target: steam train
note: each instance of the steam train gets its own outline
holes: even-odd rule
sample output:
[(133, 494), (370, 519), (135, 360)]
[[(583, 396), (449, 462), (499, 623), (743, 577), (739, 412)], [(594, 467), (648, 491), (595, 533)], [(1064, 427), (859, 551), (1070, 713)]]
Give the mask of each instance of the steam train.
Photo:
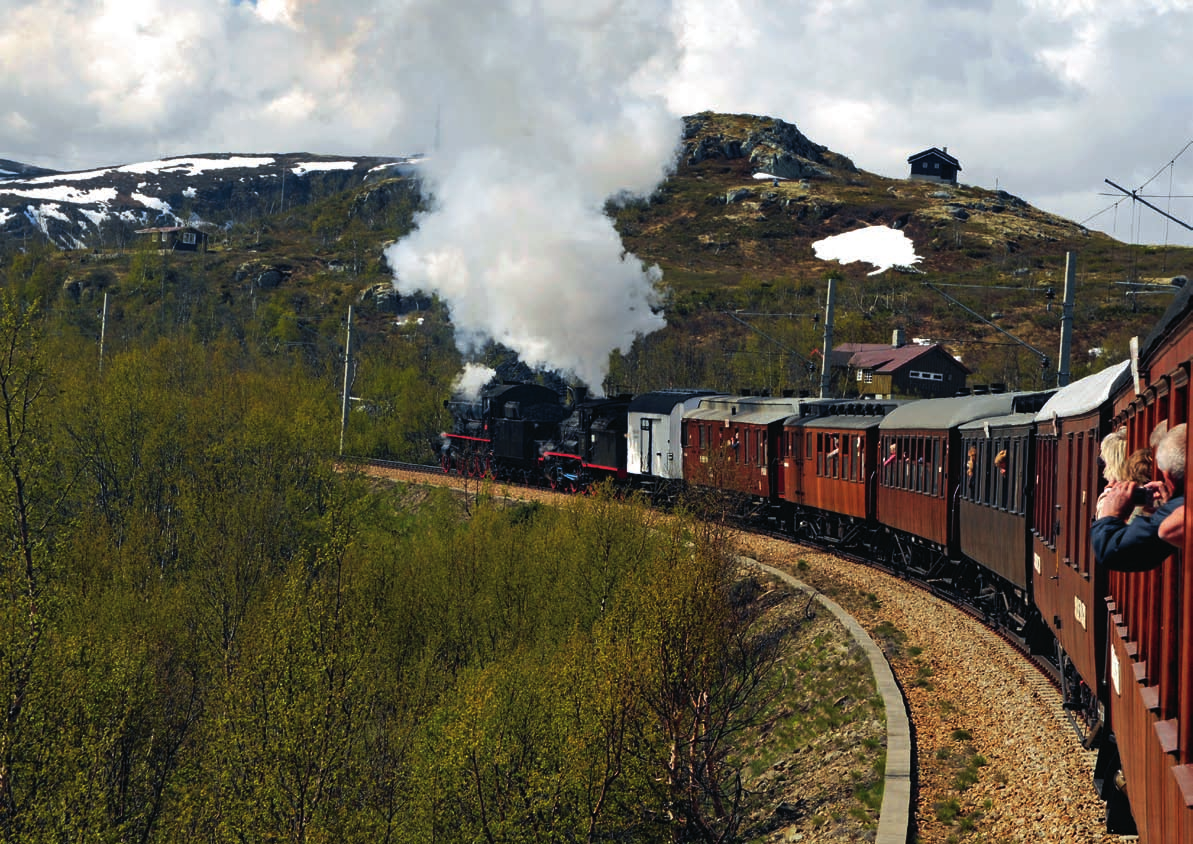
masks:
[(1029, 646), (1053, 659), (1066, 704), (1087, 746), (1099, 748), (1094, 782), (1106, 804), (1109, 831), (1138, 834), (1145, 844), (1193, 840), (1193, 565), (1185, 564), (1193, 534), (1186, 524), (1186, 546), (1157, 569), (1140, 573), (1107, 572), (1094, 561), (1089, 534), (1102, 481), (1098, 460), (1101, 438), (1125, 426), (1130, 451), (1145, 446), (1159, 422), (1174, 426), (1190, 419), (1193, 320), (1186, 286), (1132, 358), (1054, 391), (1002, 393), (922, 400), (830, 399), (719, 394), (709, 390), (666, 390), (604, 398), (568, 397), (534, 383), (490, 386), (477, 400), (452, 402), (454, 429), (441, 438), (441, 458), (445, 471), (537, 482), (579, 492), (610, 476), (658, 494), (684, 483), (733, 495), (787, 535), (860, 553), (904, 575), (928, 581), (978, 609)]

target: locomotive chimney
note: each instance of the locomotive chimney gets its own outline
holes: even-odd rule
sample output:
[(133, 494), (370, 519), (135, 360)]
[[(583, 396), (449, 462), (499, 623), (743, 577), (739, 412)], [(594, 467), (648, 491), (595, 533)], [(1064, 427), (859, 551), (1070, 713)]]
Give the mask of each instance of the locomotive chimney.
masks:
[(577, 385), (570, 388), (572, 393), (573, 401), (573, 406), (578, 405), (586, 399), (587, 395), (587, 387)]

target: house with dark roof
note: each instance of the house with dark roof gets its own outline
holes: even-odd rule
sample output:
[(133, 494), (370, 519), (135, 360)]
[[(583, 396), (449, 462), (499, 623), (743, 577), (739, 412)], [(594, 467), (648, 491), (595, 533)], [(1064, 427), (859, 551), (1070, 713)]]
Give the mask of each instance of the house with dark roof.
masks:
[(970, 371), (939, 344), (903, 344), (900, 332), (896, 331), (892, 344), (842, 344), (832, 350), (831, 363), (834, 368), (848, 369), (847, 383), (856, 387), (857, 394), (888, 398), (895, 396), (937, 397), (954, 396), (966, 388), (966, 380)]
[(145, 236), (160, 250), (183, 251), (207, 251), (208, 234), (196, 228), (188, 226), (164, 226), (136, 230), (136, 234)]
[(909, 178), (913, 180), (923, 180), (944, 182), (956, 184), (957, 180), (957, 173), (962, 169), (957, 158), (947, 154), (947, 146), (942, 149), (933, 147), (915, 154), (907, 158), (911, 168)]

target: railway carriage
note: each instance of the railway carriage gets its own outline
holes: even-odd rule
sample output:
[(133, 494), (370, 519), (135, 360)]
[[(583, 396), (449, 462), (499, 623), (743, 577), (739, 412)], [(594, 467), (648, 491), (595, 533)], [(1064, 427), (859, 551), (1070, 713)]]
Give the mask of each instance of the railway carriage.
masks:
[(959, 548), (963, 558), (973, 561), (981, 570), (975, 592), (975, 603), (1007, 629), (1025, 639), (1032, 618), (1029, 569), (1030, 545), (1027, 517), (1033, 497), (1035, 418), (1039, 408), (1052, 393), (1020, 394), (1014, 398), (1015, 413), (972, 421), (959, 426), (964, 468), (957, 495)]
[(801, 414), (784, 421), (785, 456), (781, 466), (784, 478), (782, 499), (791, 505), (792, 514), (786, 521), (791, 524), (795, 535), (847, 546), (868, 546), (875, 519), (876, 497), (876, 468), (878, 464), (878, 428), (882, 417), (899, 405), (898, 401), (858, 401), (809, 404), (801, 408)]
[(1099, 461), (1101, 440), (1110, 432), (1111, 398), (1129, 379), (1126, 361), (1059, 389), (1036, 416), (1034, 499), (1031, 517), (1031, 578), (1033, 598), (1041, 620), (1055, 639), (1065, 705), (1079, 719), (1075, 722), (1087, 745), (1095, 741), (1105, 716), (1098, 703), (1098, 692), (1105, 680), (1106, 613), (1100, 605), (1107, 588), (1107, 575), (1094, 564), (1089, 529), (1094, 519), (1097, 497), (1104, 484)]
[(960, 557), (958, 491), (965, 470), (959, 426), (978, 419), (1002, 416), (1015, 412), (1017, 392), (914, 401), (894, 409), (880, 421), (877, 518), (892, 534), (890, 553), (894, 565), (930, 578), (953, 582), (957, 576), (956, 565)]
[(782, 498), (782, 473), (778, 471), (784, 456), (785, 442), (781, 434), (784, 420), (798, 412), (800, 399), (757, 396), (712, 396), (702, 398), (697, 407), (684, 413), (684, 475), (690, 482), (740, 494), (769, 504)]
[[(1186, 516), (1183, 548), (1158, 568), (1145, 572), (1107, 574), (1108, 593), (1104, 610), (1108, 615), (1108, 671), (1107, 706), (1117, 741), (1106, 748), (1119, 754), (1125, 789), (1143, 842), (1193, 841), (1193, 567), (1189, 563), (1193, 542), (1193, 526)], [(1138, 383), (1131, 377), (1115, 399), (1113, 425), (1126, 424), (1130, 448), (1147, 447), (1152, 432), (1162, 420), (1173, 426), (1190, 421), (1189, 369), (1193, 353), (1193, 291), (1186, 285), (1148, 338), (1141, 345), (1137, 361)], [(1103, 752), (1098, 761), (1104, 783), (1114, 778)]]
[(638, 395), (628, 404), (627, 421), (627, 473), (653, 492), (683, 479), (682, 429), (684, 412), (697, 408), (701, 399), (716, 394), (707, 390), (659, 390)]

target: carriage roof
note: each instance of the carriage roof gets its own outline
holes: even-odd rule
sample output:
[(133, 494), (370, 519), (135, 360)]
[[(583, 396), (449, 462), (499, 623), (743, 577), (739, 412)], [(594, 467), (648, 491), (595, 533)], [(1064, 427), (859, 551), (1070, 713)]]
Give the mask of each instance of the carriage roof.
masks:
[(1110, 400), (1113, 395), (1130, 379), (1130, 361), (1122, 361), (1099, 372), (1078, 380), (1058, 390), (1036, 415), (1036, 421), (1048, 421), (1055, 417), (1067, 417), (1080, 415), (1091, 412)]

